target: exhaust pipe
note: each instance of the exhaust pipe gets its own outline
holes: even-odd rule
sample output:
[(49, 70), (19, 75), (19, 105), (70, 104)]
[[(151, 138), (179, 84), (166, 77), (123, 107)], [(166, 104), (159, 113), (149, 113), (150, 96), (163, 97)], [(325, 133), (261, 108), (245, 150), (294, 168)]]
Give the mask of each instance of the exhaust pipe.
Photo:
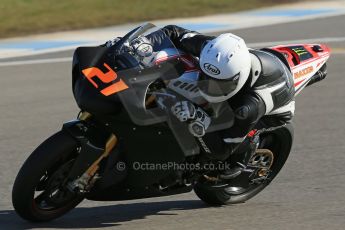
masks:
[(314, 76), (312, 76), (310, 81), (308, 82), (307, 86), (309, 86), (326, 78), (327, 74), (327, 66), (325, 63), (317, 72)]

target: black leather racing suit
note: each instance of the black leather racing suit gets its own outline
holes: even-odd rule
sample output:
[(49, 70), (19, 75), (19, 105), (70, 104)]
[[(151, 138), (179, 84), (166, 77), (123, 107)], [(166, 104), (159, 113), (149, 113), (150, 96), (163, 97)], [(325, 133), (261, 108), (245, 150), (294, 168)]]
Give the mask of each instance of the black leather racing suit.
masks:
[[(235, 113), (235, 124), (230, 128), (225, 130), (209, 133), (202, 137), (202, 141), (206, 144), (210, 152), (219, 158), (228, 157), (234, 149), (235, 149), (242, 143), (249, 132), (254, 129), (281, 126), (291, 121), (294, 113), (294, 92), (293, 78), (291, 73), (287, 66), (275, 56), (267, 52), (261, 50), (249, 49), (252, 60), (252, 67), (250, 75), (244, 87), (234, 96), (227, 101)], [(193, 32), (177, 26), (171, 25), (165, 27), (160, 31), (149, 35), (150, 40), (154, 46), (158, 46), (163, 43), (167, 35), (177, 48), (198, 58), (206, 43), (215, 37), (208, 36)]]

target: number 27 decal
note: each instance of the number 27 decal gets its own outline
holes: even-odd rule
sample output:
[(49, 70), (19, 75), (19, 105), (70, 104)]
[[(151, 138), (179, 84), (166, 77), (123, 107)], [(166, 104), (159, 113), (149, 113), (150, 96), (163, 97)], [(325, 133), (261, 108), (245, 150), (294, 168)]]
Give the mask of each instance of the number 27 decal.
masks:
[(129, 88), (128, 87), (122, 79), (110, 85), (108, 84), (116, 80), (118, 76), (117, 75), (116, 73), (108, 64), (104, 63), (104, 66), (109, 70), (106, 73), (96, 67), (92, 67), (82, 70), (82, 72), (85, 76), (92, 84), (95, 88), (99, 89), (99, 85), (93, 80), (93, 78), (97, 78), (105, 84), (109, 85), (100, 91), (103, 95), (108, 96), (109, 96), (118, 92), (119, 92)]

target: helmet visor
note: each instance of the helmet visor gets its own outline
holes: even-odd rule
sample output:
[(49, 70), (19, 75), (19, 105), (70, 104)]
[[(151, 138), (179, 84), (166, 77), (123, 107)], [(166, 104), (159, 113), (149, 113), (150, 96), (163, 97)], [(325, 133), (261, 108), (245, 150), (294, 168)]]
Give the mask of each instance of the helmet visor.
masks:
[(210, 96), (215, 97), (225, 96), (227, 95), (236, 89), (239, 81), (239, 77), (240, 73), (239, 73), (228, 79), (224, 80), (217, 79), (210, 77), (204, 73), (202, 71), (199, 76), (198, 85), (199, 89), (204, 93)]

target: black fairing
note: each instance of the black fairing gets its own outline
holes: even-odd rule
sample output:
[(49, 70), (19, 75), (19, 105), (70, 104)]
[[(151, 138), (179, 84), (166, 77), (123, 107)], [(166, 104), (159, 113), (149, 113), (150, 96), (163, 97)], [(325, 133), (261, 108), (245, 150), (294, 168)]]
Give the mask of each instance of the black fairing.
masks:
[[(147, 126), (137, 126), (131, 120), (126, 110), (123, 106), (117, 94), (105, 96), (100, 93), (100, 89), (95, 88), (83, 74), (82, 71), (86, 68), (94, 66), (105, 72), (109, 71), (102, 65), (106, 63), (113, 68), (122, 70), (126, 69), (130, 72), (137, 64), (134, 60), (127, 57), (117, 55), (115, 62), (113, 50), (110, 48), (99, 46), (101, 47), (80, 47), (75, 51), (73, 61), (73, 90), (74, 96), (78, 105), (81, 109), (89, 112), (94, 115), (93, 119), (100, 125), (108, 124), (107, 129), (116, 134), (120, 144), (116, 150), (118, 154), (121, 153), (118, 157), (126, 164), (126, 174), (125, 179), (119, 176), (122, 172), (116, 171), (116, 162), (120, 159), (109, 159), (106, 161), (108, 170), (104, 173), (108, 176), (104, 176), (94, 188), (92, 195), (98, 194), (105, 199), (114, 199), (116, 193), (121, 191), (121, 185), (124, 189), (124, 194), (128, 187), (143, 187), (157, 184), (165, 178), (175, 175), (174, 170), (136, 170), (132, 168), (135, 163), (146, 164), (162, 164), (171, 162), (180, 163), (185, 161), (185, 156), (174, 136), (172, 132), (166, 124), (159, 124)], [(139, 195), (141, 190), (132, 197), (153, 196), (152, 191), (145, 195)], [(110, 188), (112, 198), (101, 195), (105, 192), (104, 188), (107, 192)], [(101, 88), (102, 83), (99, 79), (93, 78), (96, 82)], [(120, 186), (117, 181), (124, 179)], [(101, 198), (92, 198), (95, 199), (103, 199)]]
[[(173, 169), (165, 170), (145, 168), (139, 169), (137, 164), (144, 165), (158, 165), (174, 163), (181, 163), (186, 161), (186, 157), (180, 147), (170, 129), (165, 124), (161, 124), (146, 126), (138, 126), (132, 123), (126, 114), (124, 114), (124, 108), (118, 116), (104, 117), (98, 117), (98, 122), (109, 124), (108, 128), (113, 131), (117, 135), (119, 142), (114, 154), (115, 159), (110, 158), (106, 160), (107, 168), (102, 177), (96, 184), (87, 198), (91, 200), (124, 200), (169, 195), (185, 192), (188, 192), (192, 189), (183, 186), (166, 192), (160, 191), (157, 186), (167, 179), (174, 181), (179, 177), (178, 171)], [(125, 163), (125, 170), (118, 170), (117, 165), (119, 161)]]
[(136, 65), (135, 60), (131, 59), (129, 54), (127, 58), (122, 55), (117, 56), (116, 63), (114, 57), (113, 48), (99, 46), (97, 47), (81, 47), (77, 48), (73, 56), (72, 81), (72, 88), (75, 99), (80, 109), (91, 113), (95, 115), (100, 114), (104, 115), (117, 114), (121, 111), (122, 106), (116, 94), (108, 96), (105, 96), (100, 93), (100, 89), (105, 88), (107, 85), (102, 82), (97, 78), (93, 78), (99, 87), (99, 88), (94, 87), (82, 73), (83, 69), (91, 67), (96, 67), (105, 72), (106, 73), (108, 71), (104, 65), (105, 62), (112, 68), (116, 68), (123, 69), (130, 68)]

